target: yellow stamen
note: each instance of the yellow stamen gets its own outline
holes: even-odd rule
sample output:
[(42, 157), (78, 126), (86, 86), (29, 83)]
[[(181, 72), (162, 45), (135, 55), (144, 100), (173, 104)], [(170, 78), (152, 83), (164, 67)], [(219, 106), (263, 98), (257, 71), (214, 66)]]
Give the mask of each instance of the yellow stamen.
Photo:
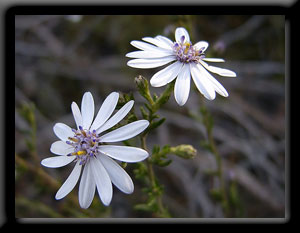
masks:
[(88, 153), (84, 150), (82, 151), (80, 151), (71, 153), (71, 155), (77, 155), (82, 156), (80, 155), (85, 155)]
[(79, 155), (86, 155), (88, 153), (85, 151), (78, 151), (77, 154), (77, 155), (81, 156)]
[(79, 140), (75, 138), (69, 137), (68, 138), (68, 139), (74, 142), (78, 142)]
[(191, 44), (187, 42), (185, 43), (184, 44), (185, 48), (186, 47), (184, 51), (184, 54), (188, 54), (187, 53), (190, 48)]
[(83, 130), (81, 130), (81, 133), (86, 137), (87, 137), (86, 132)]

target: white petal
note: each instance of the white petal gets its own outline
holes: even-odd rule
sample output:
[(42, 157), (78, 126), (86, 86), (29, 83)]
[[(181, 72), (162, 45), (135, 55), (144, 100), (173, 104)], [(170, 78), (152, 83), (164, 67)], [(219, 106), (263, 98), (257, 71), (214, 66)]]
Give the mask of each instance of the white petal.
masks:
[(135, 41), (131, 41), (130, 44), (137, 48), (145, 51), (160, 52), (170, 52), (167, 49), (158, 47), (141, 41), (139, 41), (133, 40)]
[(181, 72), (179, 73), (175, 83), (174, 92), (176, 102), (181, 106), (185, 104), (188, 98), (190, 89), (190, 70), (189, 65), (184, 65), (182, 68)]
[(91, 204), (93, 200), (95, 192), (96, 185), (95, 182), (91, 167), (90, 161), (83, 165), (86, 167), (84, 167), (81, 179), (79, 186), (79, 192), (78, 197), (81, 208), (87, 209)]
[(76, 156), (70, 156), (62, 155), (60, 156), (50, 157), (42, 160), (41, 163), (43, 166), (51, 168), (55, 168), (64, 166), (70, 163), (74, 160)]
[(147, 120), (139, 120), (137, 121), (136, 121), (121, 127), (106, 134), (100, 137), (100, 142), (119, 142), (133, 137), (137, 135), (143, 131), (148, 127), (149, 123)]
[(97, 115), (90, 129), (91, 130), (97, 129), (104, 124), (111, 115), (115, 109), (116, 106), (118, 102), (119, 97), (119, 93), (115, 92), (112, 92), (111, 94), (107, 96), (99, 110)]
[(139, 162), (145, 159), (149, 156), (148, 152), (140, 148), (134, 147), (125, 146), (109, 145), (102, 145), (100, 146), (99, 147), (99, 151), (104, 154), (120, 161), (132, 163), (133, 162)]
[(176, 59), (175, 56), (168, 56), (166, 57), (161, 58), (143, 59), (134, 59), (127, 62), (127, 65), (134, 68), (145, 68), (143, 69), (149, 68), (153, 68), (157, 67), (162, 66), (170, 62), (175, 60)]
[(215, 95), (215, 90), (212, 85), (210, 81), (206, 78), (205, 71), (205, 70), (201, 65), (197, 66), (196, 64), (190, 64), (190, 67), (193, 80), (195, 84), (198, 89), (207, 99), (212, 100), (215, 98), (216, 94)]
[(50, 148), (50, 151), (55, 154), (60, 155), (66, 155), (72, 152), (74, 152), (74, 147), (73, 147), (62, 141), (57, 141), (53, 143), (52, 144)]
[(56, 194), (55, 199), (58, 200), (63, 198), (71, 192), (77, 183), (78, 180), (80, 175), (81, 169), (82, 166), (80, 165), (79, 164), (80, 161), (78, 161), (73, 169), (71, 173), (67, 179), (60, 188)]
[(74, 133), (70, 127), (63, 123), (56, 123), (53, 128), (53, 130), (55, 134), (59, 139), (63, 141), (67, 141), (69, 140), (68, 137), (73, 137), (74, 135)]
[(82, 123), (83, 130), (84, 129), (89, 129), (90, 126), (93, 120), (94, 116), (94, 110), (95, 106), (94, 105), (94, 101), (91, 93), (90, 92), (86, 92), (83, 96), (81, 104)]
[(153, 76), (150, 80), (151, 85), (154, 87), (159, 87), (163, 86), (172, 81), (176, 78), (182, 67), (182, 63), (178, 61), (174, 63), (161, 70), (153, 75)]
[(91, 169), (93, 174), (94, 180), (96, 184), (99, 196), (104, 205), (108, 206), (110, 204), (112, 197), (112, 184), (109, 176), (106, 170), (102, 164), (97, 158), (91, 157), (90, 164)]
[(203, 52), (208, 48), (209, 44), (208, 42), (204, 41), (200, 41), (198, 42), (194, 45), (193, 46), (196, 50), (200, 50), (200, 48)]
[(105, 155), (98, 155), (97, 157), (101, 162), (105, 168), (113, 184), (120, 190), (125, 193), (129, 194), (133, 192), (134, 190), (134, 186), (131, 178), (126, 172), (123, 168), (114, 161)]
[(159, 35), (155, 37), (157, 39), (165, 43), (166, 45), (166, 49), (167, 47), (167, 46), (172, 49), (173, 49), (173, 43), (174, 45), (173, 40), (172, 42), (169, 38), (162, 36)]
[(76, 122), (77, 128), (79, 128), (79, 126), (82, 126), (82, 116), (80, 110), (78, 106), (75, 102), (72, 102), (71, 107), (75, 122)]
[(221, 58), (203, 58), (202, 60), (209, 62), (225, 62), (225, 60)]
[(96, 133), (99, 134), (104, 131), (112, 127), (118, 123), (126, 116), (133, 106), (134, 102), (132, 99), (131, 101), (127, 102), (117, 113), (104, 123), (101, 127), (97, 129)]
[(182, 27), (180, 27), (176, 29), (175, 34), (175, 38), (177, 43), (181, 43), (181, 39), (183, 35), (184, 36), (184, 40), (183, 43), (188, 42), (190, 42), (190, 38), (188, 33), (186, 29)]
[(168, 56), (173, 54), (173, 52), (166, 53), (166, 52), (147, 51), (135, 51), (133, 52), (128, 53), (127, 52), (126, 57), (133, 58), (146, 58), (144, 59), (153, 58), (160, 58)]
[[(209, 72), (204, 69), (202, 69), (202, 74), (206, 76), (206, 77), (211, 83), (211, 84), (215, 90), (216, 91), (221, 95), (225, 97), (228, 97), (228, 94), (225, 88), (212, 76)], [(201, 66), (199, 63), (197, 66), (201, 67)]]
[(205, 68), (211, 72), (215, 73), (221, 76), (230, 77), (236, 77), (236, 73), (230, 70), (222, 68), (211, 66), (204, 62), (205, 61), (200, 61), (200, 62)]
[(170, 45), (168, 44), (164, 41), (162, 41), (156, 38), (149, 37), (145, 37), (141, 39), (147, 42), (151, 43), (161, 48), (163, 48), (172, 52), (173, 50), (172, 51), (172, 47), (168, 46)]

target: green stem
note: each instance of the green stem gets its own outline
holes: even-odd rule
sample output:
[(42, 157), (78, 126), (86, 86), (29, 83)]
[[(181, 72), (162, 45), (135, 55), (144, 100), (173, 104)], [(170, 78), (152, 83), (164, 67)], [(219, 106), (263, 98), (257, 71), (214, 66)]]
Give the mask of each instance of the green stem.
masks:
[(172, 82), (168, 84), (168, 85), (164, 91), (161, 95), (156, 101), (155, 104), (150, 103), (152, 108), (153, 113), (154, 113), (164, 104), (169, 100), (172, 90), (173, 91), (175, 83), (175, 81), (172, 81)]
[[(144, 108), (141, 108), (142, 113), (143, 117), (149, 121), (149, 125), (148, 130), (145, 130), (143, 134), (140, 135), (142, 149), (148, 151), (147, 147), (146, 140), (148, 133), (152, 130), (151, 125), (153, 128), (157, 128), (152, 125), (158, 124), (157, 123), (161, 124), (164, 120), (160, 121), (154, 121), (158, 116), (156, 113), (159, 109), (163, 105), (167, 102), (174, 88), (175, 81), (171, 82), (160, 96), (158, 97), (155, 95), (152, 97), (149, 87), (149, 82), (143, 76), (139, 75), (135, 80), (139, 93), (148, 101), (145, 105), (148, 110), (148, 114)], [(163, 206), (162, 200), (161, 196), (162, 196), (161, 188), (157, 182), (155, 176), (153, 167), (152, 156), (149, 156), (145, 161), (147, 169), (148, 177), (150, 185), (152, 191), (149, 194), (149, 200), (153, 198), (157, 209), (156, 214), (160, 217), (169, 217), (167, 210)]]
[[(154, 192), (156, 192), (157, 189), (156, 185), (157, 186), (155, 179), (155, 176), (153, 168), (150, 157), (148, 157), (146, 161), (147, 168), (148, 172), (148, 175), (150, 182), (151, 187)], [(164, 216), (166, 212), (165, 208), (163, 206), (162, 202), (161, 195), (156, 195), (156, 200), (159, 212), (158, 215), (160, 216)], [(141, 147), (145, 150), (147, 151), (146, 139), (146, 135), (143, 135), (141, 138)]]
[(214, 139), (211, 132), (209, 133), (208, 134), (208, 139), (209, 143), (211, 146), (212, 151), (216, 161), (217, 167), (217, 175), (219, 179), (220, 183), (220, 187), (223, 203), (222, 202), (225, 211), (227, 214), (227, 210), (228, 206), (226, 190), (224, 181), (223, 172), (222, 159), (216, 147)]
[[(149, 177), (150, 182), (153, 188), (155, 185), (155, 179), (153, 170), (152, 165), (150, 161), (149, 156), (147, 160), (146, 159), (148, 169)], [(141, 138), (141, 145), (142, 149), (146, 150), (147, 151), (148, 151), (146, 143), (146, 135), (143, 135)]]
[[(206, 129), (207, 137), (210, 147), (215, 159), (217, 167), (216, 173), (215, 173), (219, 179), (220, 183), (220, 189), (222, 200), (222, 206), (224, 210), (226, 217), (228, 213), (228, 200), (226, 192), (225, 182), (224, 181), (223, 172), (222, 159), (217, 149), (213, 135), (212, 130), (212, 126), (211, 126), (205, 122), (207, 122), (210, 120), (207, 118), (211, 117), (207, 114), (203, 114), (204, 120), (203, 118), (204, 125)], [(207, 110), (207, 109), (204, 103), (202, 103), (202, 105), (205, 109), (206, 112)]]

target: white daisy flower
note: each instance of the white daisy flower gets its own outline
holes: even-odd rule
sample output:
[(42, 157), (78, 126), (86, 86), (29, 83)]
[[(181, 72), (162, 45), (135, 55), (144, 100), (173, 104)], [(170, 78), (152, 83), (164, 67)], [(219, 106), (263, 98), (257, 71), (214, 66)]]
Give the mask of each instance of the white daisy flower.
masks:
[(135, 102), (132, 100), (128, 102), (111, 117), (112, 114), (117, 104), (119, 96), (118, 92), (113, 92), (105, 99), (94, 120), (94, 102), (91, 92), (86, 92), (83, 96), (81, 104), (81, 111), (75, 102), (72, 103), (71, 107), (77, 128), (73, 129), (62, 123), (55, 124), (53, 129), (55, 134), (61, 140), (54, 142), (51, 146), (50, 151), (58, 156), (42, 159), (41, 164), (46, 167), (55, 168), (64, 166), (74, 161), (75, 165), (72, 172), (56, 194), (55, 199), (61, 199), (71, 192), (79, 179), (82, 170), (83, 170), (79, 187), (78, 197), (81, 208), (88, 208), (94, 197), (96, 186), (100, 198), (104, 205), (108, 206), (111, 201), (113, 192), (112, 183), (120, 190), (128, 195), (133, 192), (134, 186), (130, 177), (125, 171), (114, 159), (130, 163), (142, 161), (149, 156), (148, 152), (142, 149), (134, 147), (114, 145), (107, 145), (107, 143), (118, 142), (129, 139), (137, 135), (147, 128), (150, 123), (146, 120), (139, 120), (126, 125), (107, 133), (101, 134), (118, 123), (128, 114)]
[(173, 63), (153, 75), (150, 81), (151, 85), (155, 87), (161, 87), (173, 81), (177, 77), (175, 84), (174, 91), (175, 98), (177, 102), (181, 106), (185, 104), (188, 98), (190, 89), (190, 82), (191, 76), (199, 91), (208, 99), (211, 100), (215, 99), (216, 92), (225, 97), (229, 95), (225, 89), (208, 71), (222, 76), (231, 77), (236, 77), (236, 73), (230, 70), (209, 65), (205, 62), (224, 62), (224, 60), (220, 58), (205, 58), (204, 53), (208, 47), (208, 42), (204, 41), (200, 41), (193, 46), (188, 33), (184, 27), (178, 27), (175, 32), (175, 43), (163, 36), (159, 35), (154, 38), (150, 37), (146, 37), (142, 38), (145, 42), (133, 40), (130, 44), (142, 51), (131, 52), (126, 54), (127, 57), (135, 59), (128, 61), (127, 65), (135, 68), (153, 68), (165, 65), (166, 64), (171, 62)]

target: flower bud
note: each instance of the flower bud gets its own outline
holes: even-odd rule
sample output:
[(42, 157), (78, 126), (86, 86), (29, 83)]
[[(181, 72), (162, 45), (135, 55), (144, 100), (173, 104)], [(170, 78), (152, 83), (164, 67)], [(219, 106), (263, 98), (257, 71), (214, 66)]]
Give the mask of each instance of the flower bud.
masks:
[(144, 90), (149, 88), (149, 85), (147, 80), (141, 75), (140, 75), (136, 77), (135, 78), (135, 82), (138, 88)]
[(153, 104), (153, 102), (152, 98), (150, 94), (149, 88), (149, 84), (147, 80), (142, 76), (140, 75), (135, 78), (135, 82), (137, 86), (139, 92), (144, 98), (148, 100), (149, 103)]
[(185, 159), (190, 159), (194, 158), (197, 152), (197, 151), (194, 147), (190, 145), (183, 144), (175, 147), (171, 147), (170, 149), (170, 153), (172, 153), (176, 155)]

